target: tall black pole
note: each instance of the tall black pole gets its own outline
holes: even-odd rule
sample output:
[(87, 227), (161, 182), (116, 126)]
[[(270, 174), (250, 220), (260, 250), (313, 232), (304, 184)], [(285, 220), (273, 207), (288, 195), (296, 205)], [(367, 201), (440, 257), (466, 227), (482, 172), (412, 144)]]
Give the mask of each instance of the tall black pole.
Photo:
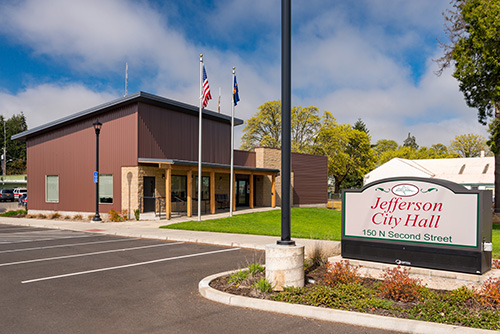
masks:
[(280, 245), (288, 245), (292, 246), (296, 244), (291, 239), (291, 213), (290, 196), (291, 174), (291, 0), (282, 0), (282, 81), (281, 85), (282, 127), (281, 140), (282, 138), (281, 153), (281, 232), (281, 239), (276, 243)]
[(101, 221), (101, 219), (99, 213), (99, 138), (101, 122), (97, 121), (93, 124), (94, 126), (96, 137), (96, 175), (94, 176), (95, 180), (96, 188), (96, 208), (95, 215), (93, 219), (93, 221)]

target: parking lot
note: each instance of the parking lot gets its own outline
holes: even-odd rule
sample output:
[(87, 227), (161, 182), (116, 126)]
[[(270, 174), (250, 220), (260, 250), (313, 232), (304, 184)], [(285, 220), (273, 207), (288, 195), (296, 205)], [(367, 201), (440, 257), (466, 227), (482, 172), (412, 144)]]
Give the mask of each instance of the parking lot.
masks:
[[(215, 273), (246, 267), (250, 263), (263, 259), (263, 252), (196, 244), (166, 241), (117, 237), (99, 234), (92, 230), (81, 232), (57, 230), (0, 224), (0, 292), (2, 299), (0, 306), (0, 333), (227, 333), (242, 332), (264, 333), (276, 331), (286, 331), (292, 333), (316, 333), (319, 329), (327, 332), (350, 333), (354, 327), (226, 306), (203, 299), (198, 292), (197, 285), (202, 278)], [(370, 329), (367, 333), (379, 333)]]

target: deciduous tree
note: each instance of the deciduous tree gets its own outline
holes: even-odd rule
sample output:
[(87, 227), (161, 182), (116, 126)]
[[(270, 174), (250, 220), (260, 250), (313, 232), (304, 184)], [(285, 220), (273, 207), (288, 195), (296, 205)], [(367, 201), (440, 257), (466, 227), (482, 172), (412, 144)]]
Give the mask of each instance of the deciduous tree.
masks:
[[(486, 124), (489, 118), (494, 117), (499, 118), (498, 110), (500, 103), (500, 33), (500, 2), (491, 0), (452, 0), (453, 9), (444, 13), (446, 24), (445, 31), (448, 35), (450, 42), (444, 45), (444, 56), (438, 60), (442, 70), (454, 64), (453, 76), (459, 81), (459, 87), (464, 96), (466, 104), (470, 107), (477, 109), (478, 121), (482, 124)], [(494, 121), (490, 131), (492, 135), (489, 142), (492, 150), (495, 154), (495, 193), (500, 195), (500, 139), (498, 127), (500, 122)], [(500, 196), (495, 196), (495, 210), (500, 211)]]
[(335, 180), (335, 192), (339, 192), (341, 183), (350, 178), (352, 182), (353, 178), (362, 179), (367, 172), (373, 168), (375, 160), (374, 152), (371, 149), (369, 135), (362, 131), (354, 129), (350, 124), (337, 124), (334, 117), (326, 111), (322, 119), (322, 125), (316, 138), (313, 153), (327, 156), (329, 175), (333, 176)]
[[(281, 148), (281, 102), (278, 100), (267, 102), (260, 106), (257, 114), (248, 120), (243, 132), (241, 148), (245, 150), (250, 150), (256, 147), (261, 146)], [(319, 110), (314, 106), (304, 107), (299, 106), (291, 109), (291, 148), (293, 152), (308, 152), (314, 138), (320, 126)]]
[(480, 135), (472, 134), (457, 135), (450, 143), (449, 151), (452, 152), (457, 153), (459, 157), (478, 157), (481, 155), (481, 151), (486, 151), (486, 139)]

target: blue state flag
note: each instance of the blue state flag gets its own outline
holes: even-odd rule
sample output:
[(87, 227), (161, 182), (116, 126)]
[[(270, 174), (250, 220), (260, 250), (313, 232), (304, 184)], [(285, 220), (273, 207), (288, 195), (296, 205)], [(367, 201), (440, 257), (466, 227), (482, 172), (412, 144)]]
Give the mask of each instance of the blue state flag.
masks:
[(234, 80), (233, 95), (233, 100), (235, 107), (240, 100), (239, 95), (239, 91), (237, 83), (236, 76), (234, 76)]

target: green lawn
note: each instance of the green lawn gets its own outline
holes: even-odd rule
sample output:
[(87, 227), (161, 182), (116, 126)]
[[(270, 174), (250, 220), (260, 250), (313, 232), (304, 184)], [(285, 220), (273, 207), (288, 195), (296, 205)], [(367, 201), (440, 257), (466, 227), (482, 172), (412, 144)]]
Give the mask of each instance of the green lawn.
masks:
[[(248, 234), (275, 236), (281, 236), (281, 210), (273, 210), (271, 211), (260, 212), (245, 214), (233, 215), (233, 217), (201, 221), (192, 221), (173, 224), (161, 227), (163, 228), (202, 231)], [(291, 210), (291, 230), (292, 238), (301, 238), (331, 240), (340, 240), (341, 236), (341, 212), (329, 209), (307, 208), (297, 208), (293, 207)]]
[[(281, 235), (281, 210), (268, 211), (246, 214), (236, 215), (227, 218), (201, 221), (190, 221), (163, 226), (162, 228), (187, 230), (232, 233), (277, 236)], [(293, 207), (291, 213), (291, 228), (292, 238), (303, 238), (341, 241), (341, 215), (340, 211), (327, 209), (309, 208), (297, 208)], [(492, 239), (493, 245), (493, 258), (500, 258), (500, 223), (493, 226), (493, 235)]]

